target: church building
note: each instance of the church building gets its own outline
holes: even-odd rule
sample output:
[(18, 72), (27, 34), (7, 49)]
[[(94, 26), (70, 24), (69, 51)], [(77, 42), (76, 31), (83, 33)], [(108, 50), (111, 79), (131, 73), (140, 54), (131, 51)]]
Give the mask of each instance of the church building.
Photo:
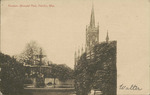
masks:
[[(86, 26), (86, 36), (85, 47), (85, 51), (84, 51), (82, 46), (81, 53), (79, 48), (78, 52), (75, 52), (75, 62), (74, 66), (75, 74), (75, 88), (78, 94), (76, 95), (83, 95), (84, 93), (84, 91), (91, 90), (98, 91), (104, 94), (101, 95), (116, 95), (117, 81), (117, 68), (116, 64), (117, 46), (117, 41), (109, 41), (108, 30), (107, 33), (105, 41), (99, 42), (99, 25), (100, 24), (96, 25), (95, 24), (94, 7), (92, 6), (91, 14), (90, 19), (90, 24)], [(92, 86), (91, 87), (91, 88), (88, 87)], [(90, 93), (89, 91), (88, 93)]]
[[(85, 47), (85, 51), (87, 54), (87, 59), (91, 59), (92, 55), (92, 50), (95, 45), (99, 44), (99, 22), (96, 26), (95, 21), (94, 7), (92, 4), (91, 16), (90, 17), (90, 21), (89, 25), (86, 25), (86, 36)], [(77, 64), (77, 62), (81, 56), (84, 52), (83, 47), (80, 49), (82, 50), (78, 49), (78, 51), (75, 51), (74, 58), (75, 56), (74, 61), (75, 59), (74, 70)], [(106, 42), (108, 43), (109, 41), (108, 32), (107, 30)]]

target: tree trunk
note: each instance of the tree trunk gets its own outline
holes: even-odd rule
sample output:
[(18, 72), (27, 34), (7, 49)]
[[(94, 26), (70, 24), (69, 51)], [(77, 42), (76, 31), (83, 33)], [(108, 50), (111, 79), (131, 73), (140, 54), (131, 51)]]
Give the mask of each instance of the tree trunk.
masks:
[(55, 77), (54, 79), (54, 89), (55, 87)]

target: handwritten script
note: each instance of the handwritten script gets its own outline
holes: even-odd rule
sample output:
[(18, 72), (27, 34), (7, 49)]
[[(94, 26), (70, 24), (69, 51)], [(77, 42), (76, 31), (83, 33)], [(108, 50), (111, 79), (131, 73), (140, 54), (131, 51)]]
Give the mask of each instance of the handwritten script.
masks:
[(127, 86), (123, 84), (122, 83), (119, 87), (119, 89), (124, 90), (141, 90), (143, 89), (137, 86), (138, 85), (133, 84), (129, 86)]

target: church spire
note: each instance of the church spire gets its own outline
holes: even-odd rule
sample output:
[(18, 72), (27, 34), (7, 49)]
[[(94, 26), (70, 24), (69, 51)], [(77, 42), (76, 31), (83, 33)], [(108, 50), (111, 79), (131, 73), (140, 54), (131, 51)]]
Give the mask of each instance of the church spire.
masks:
[(74, 55), (75, 57), (74, 62), (75, 60), (74, 69), (76, 69), (77, 61), (77, 55), (76, 50)]
[(109, 40), (108, 31), (108, 29), (107, 31), (106, 42), (107, 44)]
[(80, 47), (78, 50), (78, 59), (80, 59)]
[(91, 27), (95, 27), (95, 21), (94, 10), (94, 6), (92, 2), (92, 8), (91, 12), (90, 25)]
[(74, 54), (75, 60), (77, 56), (76, 50)]
[(85, 52), (84, 51), (83, 46), (82, 44), (81, 55)]

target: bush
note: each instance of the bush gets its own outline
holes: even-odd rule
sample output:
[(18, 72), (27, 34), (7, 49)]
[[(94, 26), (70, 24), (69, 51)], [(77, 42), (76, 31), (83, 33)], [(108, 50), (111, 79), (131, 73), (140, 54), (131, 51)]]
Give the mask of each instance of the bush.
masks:
[(33, 84), (33, 82), (30, 78), (26, 78), (24, 81), (24, 84)]
[[(116, 41), (112, 41), (108, 43), (103, 42), (105, 43), (97, 44), (91, 51), (91, 55), (90, 53), (86, 53), (82, 54), (78, 61), (77, 60), (77, 65), (75, 71), (75, 86), (76, 94), (79, 95), (88, 95), (88, 94), (92, 89), (96, 89), (102, 91), (103, 95), (116, 95), (117, 81), (117, 77), (116, 58), (116, 49), (117, 43)], [(90, 59), (89, 57), (90, 55)]]
[(0, 60), (1, 72), (0, 77), (1, 81), (0, 84), (0, 88), (1, 92), (5, 95), (17, 95), (17, 94), (19, 95), (23, 90), (24, 76), (25, 76), (24, 72), (24, 68), (22, 64), (18, 63), (15, 59), (10, 57), (9, 55), (5, 55), (1, 53), (0, 54)]

